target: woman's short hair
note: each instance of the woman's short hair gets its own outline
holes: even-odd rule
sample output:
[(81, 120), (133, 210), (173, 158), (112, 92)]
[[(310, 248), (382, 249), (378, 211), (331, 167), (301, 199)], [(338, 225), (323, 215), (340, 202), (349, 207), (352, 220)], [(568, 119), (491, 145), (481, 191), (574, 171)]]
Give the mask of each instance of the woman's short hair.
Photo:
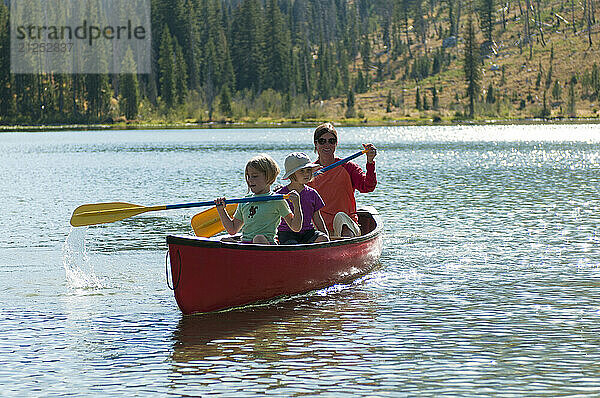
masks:
[(327, 133), (332, 133), (337, 139), (337, 132), (335, 128), (332, 124), (328, 122), (329, 123), (324, 123), (320, 125), (315, 129), (314, 134), (314, 139), (313, 141), (315, 142), (323, 135)]
[(248, 167), (251, 167), (259, 171), (264, 173), (268, 185), (273, 184), (280, 172), (280, 169), (278, 165), (275, 160), (266, 154), (260, 154), (250, 159), (246, 165), (245, 172), (245, 176), (249, 175), (248, 174)]

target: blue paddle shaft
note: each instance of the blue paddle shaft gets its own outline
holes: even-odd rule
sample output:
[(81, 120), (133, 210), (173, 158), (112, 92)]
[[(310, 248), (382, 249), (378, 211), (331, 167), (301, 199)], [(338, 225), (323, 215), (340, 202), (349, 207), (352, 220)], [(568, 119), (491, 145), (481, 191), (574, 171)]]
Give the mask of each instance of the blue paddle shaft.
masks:
[[(250, 197), (235, 199), (228, 199), (224, 202), (227, 204), (232, 203), (243, 203), (276, 200), (281, 200), (285, 199), (285, 195), (271, 195), (267, 196)], [(208, 206), (213, 206), (215, 205), (214, 201), (207, 201), (203, 202), (196, 202), (179, 204), (167, 205), (165, 206), (165, 210)], [(365, 153), (365, 151), (360, 151), (336, 162), (314, 173), (315, 176), (323, 173), (351, 160)]]
[(319, 170), (314, 173), (314, 176), (324, 173), (340, 165), (360, 156), (364, 153), (366, 152), (362, 151), (361, 151), (356, 153), (338, 161), (330, 165)]
[[(235, 199), (226, 199), (226, 204), (235, 203), (240, 203), (255, 202), (275, 200), (281, 200), (285, 199), (284, 195), (271, 195), (269, 196), (265, 196), (251, 197)], [(191, 208), (195, 207), (212, 206), (216, 205), (214, 201), (207, 201), (203, 202), (196, 202), (170, 205), (166, 205), (165, 209), (167, 210), (172, 209)]]

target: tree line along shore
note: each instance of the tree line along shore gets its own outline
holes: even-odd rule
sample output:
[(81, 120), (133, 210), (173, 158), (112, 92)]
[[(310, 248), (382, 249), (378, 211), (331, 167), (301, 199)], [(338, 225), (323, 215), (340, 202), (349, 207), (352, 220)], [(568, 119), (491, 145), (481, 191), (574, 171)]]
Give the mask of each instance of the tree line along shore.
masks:
[(152, 0), (152, 73), (142, 74), (10, 74), (9, 8), (0, 2), (0, 125), (7, 129), (22, 126), (73, 126), (122, 127), (303, 125), (330, 119), (342, 125), (368, 125), (479, 122), (490, 121), (594, 121), (600, 118), (600, 12), (595, 0), (572, 1), (568, 0), (477, 0), (469, 3), (458, 0)]

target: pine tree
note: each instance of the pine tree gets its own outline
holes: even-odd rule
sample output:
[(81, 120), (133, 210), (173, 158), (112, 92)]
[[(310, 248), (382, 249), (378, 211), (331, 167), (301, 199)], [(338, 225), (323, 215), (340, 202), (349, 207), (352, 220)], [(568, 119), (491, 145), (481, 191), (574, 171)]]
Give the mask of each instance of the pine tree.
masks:
[[(52, 122), (58, 120), (57, 108), (58, 90), (58, 86), (56, 81), (55, 74), (52, 73), (45, 75), (45, 86), (42, 95), (42, 101), (44, 109), (44, 114), (43, 118), (45, 122)], [(101, 110), (101, 114), (96, 118), (100, 120), (104, 119), (108, 114), (111, 89), (107, 86), (107, 93), (102, 92), (101, 95), (106, 95), (107, 99), (107, 105), (105, 110)], [(107, 83), (108, 79), (105, 75)]]
[(63, 74), (58, 74), (54, 76), (55, 78), (55, 83), (57, 88), (56, 109), (56, 118), (59, 120), (63, 120), (65, 113), (65, 95), (67, 83), (67, 79)]
[(182, 105), (185, 101), (187, 90), (187, 79), (188, 79), (186, 62), (184, 58), (181, 46), (177, 43), (175, 43), (175, 69), (174, 73), (175, 83), (175, 92), (176, 102)]
[(17, 105), (15, 99), (14, 86), (15, 84), (14, 77), (10, 72), (10, 59), (9, 26), (9, 16), (8, 9), (3, 2), (0, 2), (0, 120), (3, 120), (14, 117)]
[(187, 17), (193, 9), (188, 8), (188, 5), (185, 0), (165, 0), (168, 6), (166, 14), (164, 18), (174, 42), (187, 45), (189, 44), (189, 33), (187, 30), (188, 26), (185, 21), (186, 21)]
[[(137, 76), (136, 74), (128, 73), (121, 75), (120, 82), (121, 103), (120, 106), (121, 110), (124, 114), (127, 120), (132, 120), (137, 118), (139, 106), (139, 92)], [(131, 69), (125, 69), (128, 70), (135, 70), (135, 65), (131, 49), (128, 49), (124, 60), (124, 64), (128, 64)]]
[(229, 40), (225, 31), (225, 26), (227, 19), (218, 6), (216, 2), (210, 1), (203, 1), (199, 12), (202, 17), (201, 27), (199, 28), (202, 53), (202, 58), (199, 64), (199, 82), (203, 89), (206, 90), (208, 81), (214, 88), (213, 92), (208, 94), (204, 92), (206, 98), (214, 98), (212, 94), (219, 93), (223, 85), (227, 84), (231, 86), (235, 80), (229, 47)]
[(479, 91), (481, 77), (481, 73), (479, 67), (480, 61), (478, 44), (476, 40), (472, 16), (470, 15), (467, 21), (465, 34), (464, 67), (465, 80), (467, 84), (467, 95), (469, 98), (469, 117), (473, 119), (475, 112), (475, 104)]
[(392, 46), (391, 33), (391, 21), (386, 12), (382, 17), (382, 31), (383, 29), (382, 38), (383, 44), (387, 49), (391, 50)]
[(292, 97), (289, 91), (286, 91), (284, 98), (282, 109), (282, 111), (285, 115), (289, 115), (291, 113), (293, 104)]
[(32, 113), (34, 94), (37, 90), (34, 85), (31, 75), (19, 74), (14, 76), (15, 112), (15, 116), (19, 115), (17, 119), (27, 118), (32, 120), (36, 120), (36, 116)]
[(552, 96), (555, 101), (559, 101), (561, 99), (562, 93), (562, 88), (559, 81), (557, 79), (554, 83), (552, 90)]
[(592, 90), (592, 94), (596, 99), (600, 98), (600, 68), (599, 68), (597, 63), (594, 63), (590, 74), (590, 85)]
[(215, 2), (209, 1), (203, 1), (203, 5), (200, 9), (200, 13), (203, 17), (201, 31), (201, 39), (203, 54), (202, 60), (200, 63), (200, 81), (205, 100), (209, 106), (209, 114), (212, 114), (213, 108), (213, 103), (218, 93), (220, 93), (224, 85), (234, 86), (235, 78), (232, 62), (229, 49), (229, 40), (225, 31), (224, 25), (228, 24), (225, 12), (222, 12)]
[(353, 118), (356, 116), (355, 105), (355, 98), (354, 93), (352, 89), (349, 89), (347, 94), (346, 105), (346, 110), (345, 114), (346, 118)]
[(384, 81), (383, 80), (384, 68), (382, 63), (379, 59), (377, 62), (376, 76), (375, 80), (378, 82)]
[(88, 102), (88, 113), (93, 121), (101, 120), (101, 119), (108, 115), (112, 90), (109, 83), (108, 75), (104, 74), (86, 74), (85, 79), (86, 95)]
[(398, 98), (398, 104), (400, 107), (401, 105), (404, 113), (405, 105), (405, 96), (404, 91), (405, 93), (405, 88), (403, 85), (401, 92), (400, 90), (400, 94)]
[(417, 110), (422, 110), (422, 107), (421, 98), (419, 86), (417, 86), (416, 89), (415, 102), (415, 106)]
[(262, 16), (262, 8), (259, 0), (243, 0), (240, 6), (236, 9), (231, 34), (231, 55), (236, 81), (236, 86), (237, 90), (251, 89), (256, 93), (261, 91), (264, 86), (264, 80), (266, 72), (265, 63), (265, 44), (263, 28), (264, 24)]
[(304, 44), (300, 52), (299, 57), (299, 73), (301, 80), (300, 91), (306, 95), (307, 104), (310, 105), (313, 95), (315, 85), (314, 80), (314, 63), (310, 48), (308, 44), (308, 40), (304, 40)]
[(576, 108), (575, 85), (577, 81), (576, 77), (573, 75), (569, 83), (569, 91), (568, 110), (569, 116), (574, 117), (577, 115)]
[(160, 81), (159, 92), (162, 100), (169, 109), (173, 107), (176, 97), (176, 80), (175, 73), (173, 40), (168, 27), (165, 25), (163, 28), (158, 62), (159, 66), (159, 83)]
[[(83, 77), (83, 75), (75, 74), (70, 77), (71, 81), (71, 120), (80, 121), (84, 108), (84, 103), (85, 87)], [(37, 86), (37, 81), (34, 80), (31, 86), (34, 90)], [(37, 108), (36, 100), (32, 100), (33, 105), (35, 110)]]
[(200, 24), (198, 22), (198, 15), (199, 11), (197, 6), (197, 2), (192, 0), (185, 0), (184, 8), (186, 11), (182, 17), (182, 24), (184, 27), (185, 39), (181, 46), (187, 50), (183, 54), (185, 58), (187, 75), (189, 84), (188, 87), (189, 90), (195, 90), (199, 89), (201, 85), (200, 74), (201, 67), (200, 65), (202, 57)]
[(432, 99), (433, 109), (436, 110), (439, 108), (439, 98), (436, 86), (434, 86), (432, 90)]
[(359, 70), (357, 75), (356, 88), (355, 88), (357, 93), (363, 93), (367, 91), (367, 87), (361, 70)]
[(203, 73), (202, 73), (204, 81), (203, 90), (204, 98), (208, 106), (208, 112), (209, 120), (213, 121), (214, 103), (218, 94), (215, 68), (217, 63), (213, 62), (216, 56), (214, 46), (212, 41), (208, 41), (204, 51), (207, 61), (203, 65)]
[(393, 103), (392, 92), (393, 91), (389, 90), (388, 95), (386, 101), (386, 112), (389, 113), (391, 112), (392, 105)]
[[(448, 32), (450, 36), (458, 36), (458, 29), (457, 27), (458, 23), (457, 19), (455, 15), (456, 13), (460, 13), (460, 3), (454, 0), (447, 0), (446, 2), (448, 10), (448, 17), (450, 26), (449, 27), (449, 32)], [(455, 10), (458, 8), (457, 12)]]
[(366, 87), (370, 86), (369, 85), (369, 72), (371, 65), (371, 52), (370, 41), (368, 35), (364, 35), (362, 39), (361, 52), (361, 56), (363, 65), (364, 76)]
[[(230, 40), (227, 36), (224, 25), (220, 24), (216, 43), (216, 47), (219, 58), (219, 86), (228, 85), (230, 88), (235, 80), (235, 76), (230, 50)], [(227, 24), (226, 20), (223, 24)]]
[(331, 63), (330, 54), (330, 49), (328, 45), (320, 44), (317, 60), (318, 75), (317, 88), (319, 98), (324, 99), (329, 99), (332, 95), (333, 84), (331, 76), (331, 72), (334, 66)]
[(222, 114), (228, 117), (230, 117), (232, 113), (231, 98), (231, 94), (228, 85), (224, 85), (221, 91), (220, 101), (219, 105), (219, 109)]
[(543, 106), (542, 110), (541, 117), (546, 118), (548, 118), (551, 114), (551, 112), (549, 108), (548, 109), (546, 90), (544, 90), (543, 97)]
[(344, 94), (346, 91), (347, 86), (344, 86), (340, 72), (339, 68), (333, 68), (333, 77), (332, 75), (333, 83), (332, 82), (333, 90), (333, 97), (337, 97)]
[(269, 0), (266, 11), (265, 37), (266, 47), (268, 50), (266, 53), (266, 68), (268, 72), (265, 75), (265, 88), (271, 88), (277, 91), (284, 92), (288, 92), (290, 85), (290, 61), (289, 57), (291, 46), (290, 32), (285, 27), (282, 14), (281, 14), (277, 0)]
[(491, 104), (496, 102), (494, 88), (492, 84), (492, 83), (490, 83), (487, 90), (486, 95), (486, 103)]
[(349, 88), (350, 84), (350, 77), (348, 67), (349, 62), (348, 61), (347, 52), (343, 46), (338, 46), (338, 50), (337, 52), (339, 56), (338, 69), (340, 70), (343, 90), (342, 94)]
[(423, 0), (411, 0), (413, 8), (413, 23), (417, 37), (418, 37), (423, 45), (426, 45), (426, 40), (428, 28), (427, 21), (424, 17), (426, 13), (423, 9)]
[(356, 6), (356, 2), (349, 4), (348, 15), (349, 13), (347, 31), (346, 37), (347, 37), (346, 43), (347, 43), (346, 49), (351, 59), (355, 60), (359, 53), (359, 42), (360, 32), (358, 11)]
[(431, 75), (435, 75), (441, 72), (441, 65), (440, 58), (439, 56), (435, 56), (433, 62), (432, 68)]
[(409, 22), (410, 16), (410, 6), (411, 0), (399, 0), (399, 6), (398, 4), (399, 9), (398, 13), (400, 17), (399, 22), (400, 27), (399, 28), (404, 34), (408, 52), (409, 59), (413, 57), (411, 49), (411, 39), (409, 35), (410, 30), (411, 26)]
[(546, 75), (545, 88), (547, 89), (551, 86), (553, 78), (553, 68), (552, 63), (549, 68), (547, 76)]
[(495, 19), (495, 7), (494, 0), (479, 0), (479, 7), (480, 25), (483, 32), (485, 40), (490, 42), (493, 41), (493, 30)]
[(430, 109), (429, 106), (426, 93), (425, 91), (423, 94), (423, 99), (422, 104), (423, 110), (428, 110)]

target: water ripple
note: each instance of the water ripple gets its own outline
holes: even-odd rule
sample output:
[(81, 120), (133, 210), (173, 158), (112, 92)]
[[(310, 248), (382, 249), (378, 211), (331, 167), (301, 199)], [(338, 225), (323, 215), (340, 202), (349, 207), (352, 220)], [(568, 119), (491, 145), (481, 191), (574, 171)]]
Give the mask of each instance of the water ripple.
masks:
[(0, 375), (5, 396), (115, 395), (182, 396), (216, 395), (331, 396), (598, 396), (600, 269), (599, 238), (600, 148), (596, 125), (582, 126), (494, 126), (359, 128), (340, 128), (340, 156), (355, 152), (362, 142), (372, 141), (381, 149), (377, 159), (378, 189), (370, 194), (357, 194), (358, 202), (376, 206), (385, 221), (384, 251), (378, 268), (353, 283), (215, 314), (182, 316), (164, 280), (165, 235), (190, 233), (189, 217), (201, 210), (155, 212), (109, 224), (72, 230), (67, 223), (73, 209), (84, 202), (123, 201), (145, 205), (169, 204), (245, 195), (242, 166), (254, 153), (267, 152), (280, 161), (292, 150), (311, 152), (312, 129), (193, 130), (0, 134), (0, 195), (3, 199), (0, 223), (0, 293), (4, 302), (0, 314)]

